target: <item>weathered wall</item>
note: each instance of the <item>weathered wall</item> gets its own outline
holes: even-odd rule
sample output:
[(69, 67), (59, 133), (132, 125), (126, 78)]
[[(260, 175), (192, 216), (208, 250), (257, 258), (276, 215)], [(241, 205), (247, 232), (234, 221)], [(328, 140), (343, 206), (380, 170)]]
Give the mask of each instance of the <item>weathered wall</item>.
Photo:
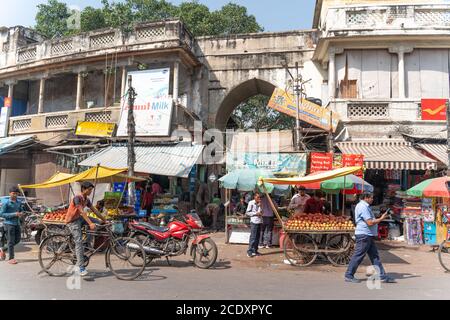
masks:
[(45, 91), (44, 108), (44, 112), (50, 112), (63, 111), (74, 110), (76, 105), (76, 100), (77, 80), (75, 75), (72, 74), (68, 75), (63, 75), (52, 78), (46, 80)]

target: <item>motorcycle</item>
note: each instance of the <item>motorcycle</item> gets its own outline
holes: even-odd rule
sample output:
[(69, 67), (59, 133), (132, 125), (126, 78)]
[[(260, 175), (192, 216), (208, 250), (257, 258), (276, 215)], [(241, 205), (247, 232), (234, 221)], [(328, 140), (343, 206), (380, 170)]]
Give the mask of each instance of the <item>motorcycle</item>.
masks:
[(135, 239), (142, 244), (146, 253), (146, 262), (148, 266), (154, 259), (165, 257), (170, 265), (169, 258), (186, 254), (189, 247), (189, 243), (192, 238), (190, 251), (190, 255), (193, 259), (194, 263), (198, 268), (205, 269), (209, 269), (216, 263), (218, 254), (217, 246), (210, 236), (203, 231), (204, 227), (200, 217), (194, 212), (185, 215), (181, 214), (172, 217), (167, 227), (161, 227), (153, 225), (149, 223), (135, 221), (130, 223), (130, 237)]

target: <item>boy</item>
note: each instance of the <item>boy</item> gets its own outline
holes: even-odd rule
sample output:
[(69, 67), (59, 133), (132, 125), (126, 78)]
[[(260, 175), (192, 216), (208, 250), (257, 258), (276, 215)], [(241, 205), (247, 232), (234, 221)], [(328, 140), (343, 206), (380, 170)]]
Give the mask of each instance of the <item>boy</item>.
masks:
[[(20, 243), (21, 237), (20, 219), (23, 215), (22, 210), (22, 204), (17, 198), (19, 191), (18, 187), (14, 187), (10, 189), (10, 199), (6, 203), (1, 206), (0, 213), (0, 217), (5, 218), (4, 224), (7, 240), (7, 244), (9, 256), (8, 264), (15, 265), (18, 263), (15, 257), (14, 247)], [(6, 260), (6, 255), (2, 249), (0, 249), (0, 260)]]

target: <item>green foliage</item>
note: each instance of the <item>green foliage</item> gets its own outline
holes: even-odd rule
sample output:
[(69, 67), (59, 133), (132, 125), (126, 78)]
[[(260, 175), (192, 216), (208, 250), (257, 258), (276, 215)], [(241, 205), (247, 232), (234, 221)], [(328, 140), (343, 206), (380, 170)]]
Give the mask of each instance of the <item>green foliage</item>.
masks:
[(36, 24), (35, 28), (37, 32), (49, 38), (67, 35), (69, 31), (67, 24), (67, 21), (71, 14), (66, 4), (55, 0), (48, 0), (47, 4), (40, 4), (37, 6), (38, 10), (36, 17)]
[(248, 15), (246, 7), (238, 5), (233, 3), (229, 3), (221, 8), (221, 10), (212, 13), (212, 18), (214, 22), (214, 31), (210, 34), (219, 35), (224, 35), (246, 33), (254, 33), (263, 31), (263, 28), (257, 23), (256, 18), (252, 15)]
[(240, 129), (246, 130), (251, 129), (259, 130), (263, 129), (270, 130), (290, 130), (295, 127), (295, 119), (284, 114), (267, 107), (269, 99), (268, 97), (262, 95), (258, 95), (251, 98), (237, 107), (234, 111), (231, 117)]
[(104, 13), (102, 9), (98, 9), (91, 7), (86, 7), (81, 13), (81, 32), (85, 32), (93, 30), (100, 29), (107, 27), (107, 26)]

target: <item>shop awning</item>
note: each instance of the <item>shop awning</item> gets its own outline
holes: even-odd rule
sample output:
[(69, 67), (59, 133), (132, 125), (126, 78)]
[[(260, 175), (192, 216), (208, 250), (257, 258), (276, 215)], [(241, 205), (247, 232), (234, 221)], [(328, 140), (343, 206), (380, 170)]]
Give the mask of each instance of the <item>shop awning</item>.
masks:
[(447, 145), (443, 144), (418, 144), (418, 148), (419, 147), (429, 153), (434, 157), (447, 166), (449, 165), (448, 158), (447, 149)]
[(412, 147), (412, 144), (404, 140), (397, 139), (395, 140), (377, 141), (365, 140), (360, 140), (348, 142), (341, 142), (336, 144), (342, 152), (346, 154), (361, 154), (365, 156), (364, 161), (366, 169), (397, 170), (418, 170), (437, 169), (437, 161), (427, 157)]
[[(204, 147), (203, 145), (193, 145), (185, 143), (175, 145), (153, 146), (138, 146), (135, 148), (136, 158), (135, 172), (173, 177), (188, 178), (192, 169), (201, 157)], [(80, 163), (81, 166), (86, 166), (90, 167), (97, 166), (98, 164), (112, 168), (120, 168), (127, 167), (128, 150), (126, 146), (112, 146), (101, 151), (91, 157)]]
[(0, 155), (15, 151), (16, 150), (32, 145), (35, 141), (34, 136), (28, 135), (24, 136), (12, 137), (3, 138), (0, 138)]

